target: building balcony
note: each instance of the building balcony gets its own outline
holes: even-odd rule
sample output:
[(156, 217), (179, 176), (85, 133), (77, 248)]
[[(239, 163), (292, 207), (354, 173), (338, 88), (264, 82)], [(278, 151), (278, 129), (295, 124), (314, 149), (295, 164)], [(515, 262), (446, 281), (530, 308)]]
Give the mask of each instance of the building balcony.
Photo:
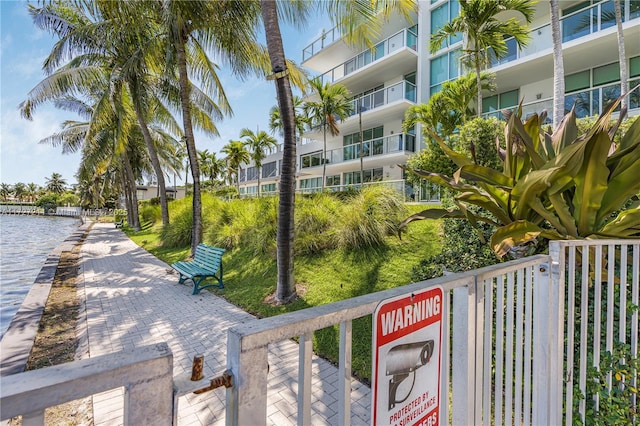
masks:
[[(575, 112), (577, 117), (581, 118), (600, 115), (608, 104), (620, 97), (620, 82), (615, 82), (597, 87), (565, 94), (565, 109), (564, 114), (568, 114), (575, 102)], [(548, 115), (545, 122), (550, 124), (553, 111), (553, 98), (547, 98), (522, 104), (522, 117), (527, 118), (535, 113), (539, 114), (543, 111), (547, 111)], [(629, 115), (634, 116), (640, 114), (640, 94), (637, 89), (629, 95), (628, 104)], [(507, 110), (513, 110), (518, 106), (512, 106), (488, 112), (482, 114), (484, 118), (494, 116), (504, 120), (502, 111)], [(630, 89), (640, 85), (640, 78), (634, 78), (629, 80), (628, 88)]]
[(324, 73), (320, 77), (323, 83), (332, 83), (339, 82), (348, 87), (352, 92), (365, 91), (366, 87), (353, 86), (350, 78), (357, 72), (359, 81), (370, 86), (368, 75), (375, 76), (376, 81), (383, 82), (395, 77), (415, 71), (417, 66), (417, 36), (416, 27), (404, 29), (375, 45), (372, 49), (368, 49), (353, 57)]
[(350, 116), (356, 115), (360, 112), (369, 111), (402, 100), (406, 100), (416, 103), (416, 85), (408, 81), (405, 80), (357, 98), (352, 101), (352, 111)]
[(334, 27), (328, 31), (323, 31), (322, 35), (315, 40), (309, 45), (303, 49), (302, 60), (303, 63), (311, 58), (327, 47), (331, 45), (336, 42), (341, 40), (343, 36), (338, 27)]
[[(328, 165), (339, 164), (351, 161), (360, 160), (362, 152), (362, 158), (367, 159), (392, 154), (402, 154), (409, 155), (415, 152), (416, 146), (414, 135), (406, 134), (399, 134), (370, 140), (333, 149), (326, 151), (324, 163)], [(300, 168), (302, 169), (315, 167), (323, 165), (322, 152), (317, 152), (300, 156)]]
[[(561, 35), (563, 44), (575, 40), (616, 26), (613, 1), (609, 0), (574, 12), (561, 18)], [(531, 40), (523, 49), (519, 49), (514, 38), (508, 38), (506, 41), (508, 52), (503, 58), (493, 60), (491, 64), (492, 68), (554, 48), (551, 33), (551, 23), (539, 27), (534, 29), (530, 32)], [(640, 17), (640, 3), (634, 2), (631, 6), (623, 15), (623, 23)]]

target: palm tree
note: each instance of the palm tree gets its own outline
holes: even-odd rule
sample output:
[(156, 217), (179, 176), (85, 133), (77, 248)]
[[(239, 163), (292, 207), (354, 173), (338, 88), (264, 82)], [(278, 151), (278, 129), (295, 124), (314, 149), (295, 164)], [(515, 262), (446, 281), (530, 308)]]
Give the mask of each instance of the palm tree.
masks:
[(232, 140), (221, 149), (222, 153), (226, 154), (227, 168), (230, 182), (234, 174), (238, 197), (240, 193), (239, 184), (239, 168), (241, 163), (248, 163), (250, 159), (250, 155), (245, 146), (245, 143), (241, 141), (234, 141)]
[[(293, 98), (295, 121), (295, 126), (298, 138), (306, 131), (309, 124), (309, 120), (304, 111), (304, 101), (298, 96), (294, 95)], [(280, 111), (277, 105), (271, 108), (269, 115), (269, 127), (272, 132), (277, 130), (281, 136), (282, 135), (283, 127)]]
[[(620, 68), (621, 95), (625, 95), (628, 90), (628, 76), (627, 61), (624, 41), (624, 37), (622, 23), (622, 6), (620, 0), (614, 0), (615, 22), (616, 20), (618, 48)], [(620, 108), (625, 109), (628, 103), (628, 99), (626, 95), (622, 100)]]
[(277, 227), (277, 259), (278, 279), (275, 298), (281, 303), (291, 300), (295, 293), (295, 283), (293, 271), (294, 208), (296, 144), (295, 136), (296, 122), (290, 77), (292, 70), (287, 66), (278, 19), (278, 6), (283, 6), (284, 16), (299, 25), (304, 23), (311, 7), (327, 7), (328, 14), (339, 26), (342, 34), (348, 34), (348, 42), (370, 41), (377, 32), (380, 22), (377, 18), (385, 18), (394, 10), (398, 10), (406, 17), (417, 8), (417, 2), (413, 0), (394, 1), (390, 0), (380, 0), (375, 3), (357, 0), (322, 2), (291, 2), (278, 4), (270, 0), (261, 0), (262, 17), (270, 62), (271, 76), (275, 83), (284, 140)]
[(204, 177), (209, 176), (211, 171), (211, 155), (207, 149), (201, 151), (197, 151), (198, 157), (198, 166), (200, 171), (201, 179), (204, 180)]
[(244, 141), (245, 146), (248, 147), (250, 154), (251, 161), (252, 159), (257, 170), (258, 178), (258, 197), (260, 197), (260, 184), (262, 161), (266, 156), (266, 150), (277, 146), (277, 140), (264, 131), (258, 131), (255, 133), (247, 128), (243, 128), (240, 133), (240, 138), (245, 138)]
[(482, 113), (482, 96), (481, 71), (482, 67), (490, 63), (491, 57), (502, 58), (508, 53), (505, 36), (512, 36), (520, 49), (526, 46), (530, 38), (527, 26), (523, 25), (515, 18), (511, 18), (504, 20), (497, 16), (502, 12), (513, 11), (518, 12), (523, 16), (527, 24), (531, 24), (535, 11), (534, 2), (527, 0), (468, 0), (460, 2), (460, 11), (459, 16), (443, 26), (437, 33), (431, 36), (430, 49), (432, 53), (436, 53), (448, 37), (463, 33), (463, 46), (462, 51), (465, 55), (468, 63), (475, 70), (477, 81), (477, 116), (480, 117)]
[[(444, 82), (440, 91), (431, 96), (428, 103), (415, 105), (406, 110), (402, 128), (407, 132), (417, 124), (421, 124), (424, 128), (437, 133), (444, 139), (453, 133), (457, 127), (465, 123), (469, 117), (477, 114), (474, 105), (477, 94), (477, 80), (474, 73), (470, 73), (453, 80)], [(483, 90), (495, 91), (494, 74), (482, 72), (481, 78)], [(424, 132), (428, 137), (428, 132)]]
[(31, 202), (35, 202), (39, 190), (39, 186), (36, 184), (32, 182), (32, 183), (27, 184), (27, 196), (29, 197), (29, 201)]
[(304, 109), (312, 124), (317, 124), (321, 126), (323, 131), (323, 171), (321, 187), (324, 191), (325, 183), (327, 157), (327, 130), (334, 137), (340, 134), (338, 122), (343, 120), (349, 117), (353, 110), (353, 103), (350, 99), (350, 94), (347, 88), (340, 84), (322, 83), (321, 79), (314, 79), (310, 81), (310, 85), (313, 95), (319, 98), (317, 101), (309, 101), (305, 103)]
[(564, 68), (562, 46), (562, 38), (560, 24), (559, 0), (550, 0), (551, 30), (553, 45), (553, 67), (554, 71), (553, 86), (553, 115), (552, 120), (554, 129), (558, 129), (565, 112), (565, 99)]
[[(114, 123), (112, 117), (116, 109), (119, 143), (122, 147), (133, 131), (136, 121), (140, 128), (159, 187), (163, 223), (167, 225), (169, 221), (163, 170), (152, 133), (147, 123), (150, 116), (162, 113), (164, 123), (172, 122), (153, 92), (155, 82), (146, 71), (148, 65), (146, 52), (138, 47), (153, 39), (154, 27), (149, 19), (140, 19), (140, 25), (126, 20), (127, 15), (121, 8), (127, 2), (99, 2), (84, 10), (74, 9), (58, 4), (49, 5), (39, 9), (31, 7), (30, 11), (35, 24), (57, 35), (59, 39), (45, 62), (44, 68), (48, 75), (29, 95), (28, 99), (21, 104), (22, 115), (28, 119), (37, 105), (48, 100), (57, 101), (67, 94), (82, 91), (99, 98), (95, 103), (90, 126), (82, 138), (91, 139), (104, 127), (104, 123)], [(71, 60), (68, 64), (60, 66), (70, 56)]]
[(13, 193), (13, 189), (11, 185), (3, 182), (4, 183), (0, 183), (0, 196), (2, 197), (3, 201), (7, 201), (8, 197)]
[(47, 191), (57, 194), (61, 194), (65, 192), (67, 183), (66, 182), (59, 173), (53, 172), (50, 178), (46, 178), (46, 183), (45, 187)]
[(14, 184), (13, 190), (15, 198), (20, 202), (22, 202), (24, 197), (27, 195), (27, 188), (25, 184), (21, 182), (16, 182), (18, 183)]

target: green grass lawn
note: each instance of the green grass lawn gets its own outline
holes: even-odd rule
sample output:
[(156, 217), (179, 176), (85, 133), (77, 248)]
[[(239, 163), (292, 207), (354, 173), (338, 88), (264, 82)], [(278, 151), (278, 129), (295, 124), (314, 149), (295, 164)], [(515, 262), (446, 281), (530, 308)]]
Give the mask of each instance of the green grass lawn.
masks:
[[(223, 258), (225, 289), (213, 288), (209, 290), (258, 317), (266, 317), (320, 305), (404, 285), (410, 284), (411, 269), (423, 259), (440, 251), (441, 225), (440, 221), (420, 221), (412, 224), (400, 239), (396, 236), (387, 237), (385, 247), (355, 251), (332, 250), (311, 256), (296, 256), (294, 274), (300, 297), (295, 301), (285, 306), (275, 306), (265, 303), (265, 299), (275, 291), (277, 279), (277, 269), (275, 256), (268, 254), (257, 256), (250, 250), (236, 249), (226, 252)], [(368, 381), (371, 374), (371, 318), (370, 316), (353, 321), (353, 373)], [(158, 226), (136, 233), (128, 232), (131, 239), (157, 257), (169, 264), (186, 258), (190, 252), (188, 247), (169, 249), (161, 246)], [(320, 355), (332, 361), (337, 361), (339, 342), (339, 325), (318, 331), (314, 335), (314, 350)], [(422, 210), (423, 206), (408, 206), (412, 212)]]

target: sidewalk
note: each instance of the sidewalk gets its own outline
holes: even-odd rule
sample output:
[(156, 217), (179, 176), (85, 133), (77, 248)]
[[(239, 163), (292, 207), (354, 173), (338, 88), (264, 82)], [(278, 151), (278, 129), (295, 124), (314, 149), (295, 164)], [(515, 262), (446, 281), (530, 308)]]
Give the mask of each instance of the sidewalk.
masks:
[[(113, 224), (95, 224), (82, 247), (81, 275), (84, 279), (84, 287), (79, 290), (86, 303), (86, 321), (85, 340), (80, 344), (85, 356), (96, 356), (160, 342), (167, 342), (174, 356), (174, 375), (190, 373), (193, 355), (205, 354), (205, 378), (222, 373), (226, 368), (226, 330), (234, 325), (254, 320), (252, 316), (206, 290), (195, 296), (191, 295), (192, 285), (178, 285), (177, 275), (167, 273), (168, 266), (135, 244), (120, 230), (114, 228)], [(297, 410), (296, 406), (298, 351), (296, 342), (286, 341), (270, 347), (267, 424), (282, 426), (296, 423)], [(314, 357), (313, 364), (314, 379), (312, 385), (312, 424), (337, 424), (337, 369), (324, 360)], [(200, 395), (188, 395), (179, 399), (178, 420), (179, 425), (223, 425), (225, 416), (225, 390), (220, 388)], [(123, 390), (119, 389), (94, 396), (93, 402), (95, 425), (122, 425)], [(368, 424), (370, 415), (370, 389), (354, 380), (352, 384), (352, 425)]]

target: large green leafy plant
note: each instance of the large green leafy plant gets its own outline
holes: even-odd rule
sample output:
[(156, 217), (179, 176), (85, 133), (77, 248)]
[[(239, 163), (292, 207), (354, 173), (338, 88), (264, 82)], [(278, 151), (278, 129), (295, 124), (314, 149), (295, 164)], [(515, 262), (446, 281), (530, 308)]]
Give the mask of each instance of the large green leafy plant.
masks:
[[(428, 131), (443, 151), (459, 167), (452, 176), (421, 170), (412, 170), (416, 175), (450, 189), (456, 194), (454, 198), (455, 207), (451, 209), (429, 209), (407, 218), (402, 227), (415, 220), (446, 217), (467, 218), (474, 227), (480, 222), (486, 222), (498, 228), (491, 238), (491, 247), (500, 257), (540, 238), (554, 239), (605, 238), (640, 238), (640, 203), (637, 198), (640, 191), (640, 120), (636, 120), (629, 128), (618, 144), (613, 143), (614, 136), (626, 114), (624, 110), (620, 112), (618, 121), (612, 125), (611, 115), (620, 103), (620, 99), (607, 107), (592, 127), (579, 137), (574, 109), (567, 115), (552, 135), (543, 130), (544, 115), (534, 114), (522, 123), (519, 113), (509, 114), (505, 129), (506, 150), (497, 146), (503, 161), (503, 169), (499, 170), (475, 164), (470, 158), (453, 150), (434, 132)], [(470, 209), (474, 205), (481, 209)]]

